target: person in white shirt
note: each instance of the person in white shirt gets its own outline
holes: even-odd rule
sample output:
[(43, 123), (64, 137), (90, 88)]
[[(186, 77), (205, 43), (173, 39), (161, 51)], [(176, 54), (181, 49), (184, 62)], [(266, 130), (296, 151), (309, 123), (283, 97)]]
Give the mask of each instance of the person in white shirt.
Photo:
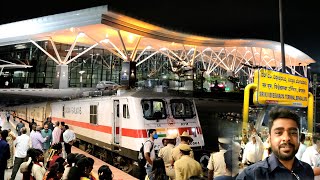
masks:
[(307, 147), (304, 143), (305, 141), (305, 134), (301, 133), (300, 136), (300, 143), (298, 151), (295, 156), (297, 157), (297, 159), (301, 160), (302, 156), (305, 151)]
[(31, 161), (29, 165), (30, 166), (32, 166), (31, 171), (31, 176), (36, 180), (43, 180), (43, 178), (45, 174), (46, 170), (43, 164), (44, 160), (43, 152), (39, 149), (30, 148), (29, 150), (29, 154), (32, 160)]
[(243, 155), (242, 164), (245, 164), (249, 166), (257, 162), (262, 160), (263, 152), (263, 144), (259, 136), (254, 134), (250, 137), (250, 141), (246, 144)]
[(31, 127), (29, 136), (32, 137), (35, 132), (36, 132), (36, 128), (37, 126), (36, 125), (32, 125)]
[(55, 144), (60, 142), (60, 137), (62, 133), (62, 131), (60, 127), (60, 123), (58, 120), (56, 123), (55, 121), (55, 125), (54, 129), (52, 133), (52, 144)]
[(67, 125), (65, 125), (65, 131), (63, 133), (63, 138), (65, 149), (65, 151), (67, 155), (71, 153), (71, 148), (73, 144), (76, 139), (75, 133), (70, 129), (69, 130), (69, 126)]
[(146, 173), (148, 176), (150, 175), (152, 171), (152, 167), (153, 161), (156, 157), (154, 145), (154, 140), (158, 138), (158, 133), (157, 135), (156, 129), (149, 129), (148, 132), (149, 139), (144, 143), (144, 155), (147, 161), (145, 166), (146, 172)]
[(316, 180), (320, 180), (320, 143), (320, 135), (318, 134), (314, 134), (312, 138), (314, 143), (312, 146), (307, 147), (305, 151), (302, 156), (301, 161), (303, 161), (307, 163), (313, 168), (314, 174), (314, 179)]
[(26, 135), (27, 131), (26, 127), (22, 127), (20, 130), (21, 134), (22, 135), (18, 136), (14, 142), (15, 150), (15, 155), (13, 168), (11, 176), (11, 178), (9, 179), (13, 180), (15, 179), (18, 169), (19, 171), (20, 166), (24, 161), (27, 155), (27, 150), (31, 147), (30, 144), (30, 138), (27, 134)]
[(264, 143), (263, 141), (263, 146), (264, 148), (262, 160), (263, 160), (268, 157), (270, 156), (271, 152), (270, 141), (269, 136)]

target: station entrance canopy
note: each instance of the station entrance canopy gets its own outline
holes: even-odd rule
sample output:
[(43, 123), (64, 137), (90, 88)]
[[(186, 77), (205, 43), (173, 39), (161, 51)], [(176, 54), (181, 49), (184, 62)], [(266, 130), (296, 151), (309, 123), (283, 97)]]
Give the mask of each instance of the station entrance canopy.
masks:
[[(157, 54), (161, 54), (167, 58), (173, 72), (178, 71), (177, 63), (185, 67), (193, 67), (196, 62), (200, 62), (203, 66), (207, 74), (213, 73), (217, 68), (222, 69), (235, 75), (242, 73), (249, 78), (253, 78), (254, 71), (257, 67), (261, 67), (272, 70), (281, 71), (281, 43), (273, 41), (254, 39), (227, 39), (204, 37), (172, 31), (113, 12), (109, 11), (106, 5), (32, 19), (6, 24), (0, 26), (0, 46), (28, 43), (32, 43), (46, 54), (59, 65), (67, 65), (82, 55), (89, 52), (92, 48), (100, 48), (108, 50), (114, 55), (125, 61), (135, 61), (137, 67)], [(299, 50), (289, 45), (285, 45), (286, 73), (307, 77), (307, 65), (316, 62), (307, 55)], [(63, 54), (56, 49), (55, 43), (69, 44), (70, 48)], [(53, 50), (49, 52), (43, 48), (38, 44), (41, 40), (50, 42)], [(80, 51), (75, 47), (81, 45), (87, 47)], [(157, 72), (156, 69), (151, 73)]]

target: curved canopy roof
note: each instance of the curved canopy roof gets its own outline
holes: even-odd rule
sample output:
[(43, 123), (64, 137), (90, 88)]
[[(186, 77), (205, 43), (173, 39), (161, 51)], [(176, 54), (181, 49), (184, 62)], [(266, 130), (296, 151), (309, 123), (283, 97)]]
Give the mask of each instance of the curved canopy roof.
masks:
[[(61, 43), (83, 45), (89, 47), (93, 45), (110, 50), (124, 59), (128, 59), (129, 55), (129, 51), (143, 51), (147, 49), (157, 51), (164, 53), (164, 50), (176, 51), (183, 50), (189, 53), (195, 50), (200, 52), (211, 51), (217, 53), (232, 54), (246, 60), (243, 62), (249, 65), (270, 66), (281, 66), (281, 43), (267, 40), (253, 39), (225, 39), (209, 37), (205, 37), (173, 31), (116, 13), (108, 11), (107, 5), (96, 7), (37, 18), (6, 24), (0, 26), (0, 46), (13, 44), (17, 44), (31, 41), (50, 40)], [(285, 48), (286, 66), (306, 66), (315, 61), (306, 54), (299, 50), (289, 45), (285, 44)], [(253, 59), (254, 63), (248, 63)], [(131, 59), (135, 56), (131, 54)]]

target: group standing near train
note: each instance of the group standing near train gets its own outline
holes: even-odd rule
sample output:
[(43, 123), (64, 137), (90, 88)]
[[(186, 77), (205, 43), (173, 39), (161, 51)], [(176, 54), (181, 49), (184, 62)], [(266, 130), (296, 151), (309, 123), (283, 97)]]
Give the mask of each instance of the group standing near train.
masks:
[[(43, 126), (48, 116), (51, 123), (63, 122), (69, 126), (74, 132), (77, 138), (74, 145), (87, 152), (111, 164), (136, 177), (140, 175), (140, 169), (138, 165), (138, 155), (141, 145), (149, 138), (148, 133), (148, 129), (156, 129), (158, 136), (158, 140), (154, 142), (154, 149), (157, 154), (162, 146), (163, 148), (162, 139), (170, 135), (176, 135), (177, 137), (185, 132), (188, 133), (193, 140), (190, 145), (196, 155), (200, 159), (204, 142), (201, 128), (194, 100), (190, 97), (171, 95), (163, 92), (159, 93), (152, 91), (142, 90), (138, 91), (129, 91), (111, 96), (105, 96), (75, 99), (64, 101), (46, 102), (42, 103), (21, 105), (7, 108), (15, 112), (17, 118), (25, 121), (34, 123)], [(178, 138), (179, 143), (181, 138)]]

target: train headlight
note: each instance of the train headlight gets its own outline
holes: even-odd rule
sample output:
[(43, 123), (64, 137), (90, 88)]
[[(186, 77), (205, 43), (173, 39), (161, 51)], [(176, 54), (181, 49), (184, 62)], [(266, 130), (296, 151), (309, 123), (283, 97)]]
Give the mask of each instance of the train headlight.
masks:
[(195, 137), (197, 137), (197, 132), (195, 127), (193, 127), (192, 129), (191, 127), (192, 135)]
[(167, 132), (168, 135), (173, 135), (177, 137), (178, 135), (178, 129), (168, 129)]

